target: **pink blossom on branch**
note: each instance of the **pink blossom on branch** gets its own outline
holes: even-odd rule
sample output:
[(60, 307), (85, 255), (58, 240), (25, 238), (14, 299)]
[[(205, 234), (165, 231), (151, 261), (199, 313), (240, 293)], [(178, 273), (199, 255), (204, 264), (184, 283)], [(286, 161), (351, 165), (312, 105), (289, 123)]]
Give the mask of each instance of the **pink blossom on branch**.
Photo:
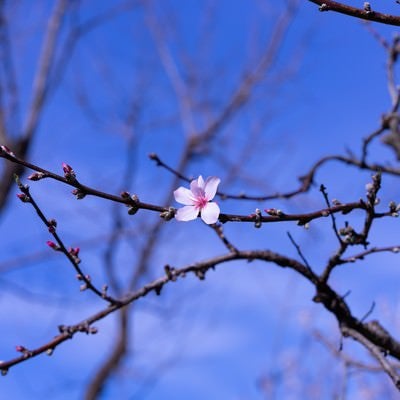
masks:
[(174, 196), (176, 201), (184, 205), (185, 206), (177, 210), (175, 217), (178, 221), (187, 221), (196, 219), (200, 213), (202, 220), (207, 224), (213, 224), (217, 222), (220, 212), (220, 207), (214, 202), (210, 201), (215, 197), (220, 180), (218, 177), (208, 177), (205, 182), (201, 174), (197, 180), (193, 180), (190, 184), (190, 190), (184, 187), (180, 187), (174, 191)]

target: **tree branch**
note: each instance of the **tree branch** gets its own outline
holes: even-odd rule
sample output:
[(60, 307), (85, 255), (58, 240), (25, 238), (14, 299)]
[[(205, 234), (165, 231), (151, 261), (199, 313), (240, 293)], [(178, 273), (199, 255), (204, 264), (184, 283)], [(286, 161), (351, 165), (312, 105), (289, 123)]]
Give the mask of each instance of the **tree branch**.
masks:
[(340, 3), (335, 1), (329, 0), (308, 0), (320, 6), (319, 9), (321, 11), (332, 11), (347, 15), (353, 17), (361, 19), (380, 23), (389, 25), (400, 26), (400, 17), (388, 14), (386, 14), (370, 10), (366, 7), (363, 9), (357, 8)]

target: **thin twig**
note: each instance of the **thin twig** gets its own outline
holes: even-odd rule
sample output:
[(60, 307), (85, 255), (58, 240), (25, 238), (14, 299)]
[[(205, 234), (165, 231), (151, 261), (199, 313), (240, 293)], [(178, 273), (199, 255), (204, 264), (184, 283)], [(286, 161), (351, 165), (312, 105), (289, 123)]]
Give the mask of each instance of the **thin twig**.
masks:
[[(330, 213), (330, 215), (332, 223), (332, 227), (338, 240), (341, 245), (343, 242), (338, 230), (336, 223), (336, 219), (334, 214)], [(327, 191), (325, 186), (321, 184), (320, 187), (320, 191), (322, 194), (328, 209), (331, 209), (331, 205), (329, 200)]]
[(362, 322), (364, 322), (372, 313), (375, 308), (375, 301), (373, 301), (370, 308), (369, 309), (365, 314), (360, 320)]
[(220, 224), (211, 224), (213, 225), (209, 225), (216, 233), (221, 240), (225, 246), (230, 252), (236, 253), (239, 251), (238, 250), (227, 238), (223, 230), (223, 226)]
[[(118, 304), (117, 300), (107, 295), (105, 291), (101, 291), (94, 286), (89, 276), (84, 273), (79, 265), (80, 261), (77, 253), (67, 249), (61, 238), (56, 231), (56, 222), (48, 219), (46, 217), (30, 192), (29, 186), (22, 184), (18, 177), (17, 180), (18, 186), (25, 197), (23, 197), (23, 201), (32, 205), (37, 214), (57, 243), (55, 250), (60, 251), (64, 254), (75, 270), (77, 274), (78, 279), (84, 282), (84, 289), (90, 290), (99, 297), (107, 301), (111, 304)], [(50, 247), (54, 247), (52, 244)]]
[(294, 246), (295, 247), (297, 252), (304, 263), (307, 267), (308, 268), (311, 270), (311, 266), (309, 264), (307, 260), (303, 254), (300, 247), (296, 242), (289, 231), (287, 231), (287, 234), (291, 242)]

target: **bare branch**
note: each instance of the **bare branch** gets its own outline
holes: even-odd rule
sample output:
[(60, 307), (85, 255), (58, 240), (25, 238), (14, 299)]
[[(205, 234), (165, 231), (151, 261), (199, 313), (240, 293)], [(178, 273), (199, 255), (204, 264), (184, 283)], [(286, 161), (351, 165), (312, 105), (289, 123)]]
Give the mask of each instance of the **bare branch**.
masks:
[(97, 289), (93, 284), (89, 276), (84, 273), (79, 265), (81, 260), (78, 258), (79, 249), (70, 248), (68, 251), (67, 248), (56, 231), (57, 222), (53, 219), (47, 219), (38, 205), (32, 196), (28, 185), (23, 185), (17, 176), (18, 186), (22, 193), (18, 197), (24, 202), (32, 205), (39, 217), (53, 237), (57, 244), (53, 242), (48, 242), (49, 247), (54, 248), (52, 249), (63, 253), (76, 271), (78, 280), (84, 281), (84, 283), (80, 290), (89, 289), (98, 296), (112, 304), (118, 303), (118, 301), (107, 295), (106, 291)]
[(85, 400), (94, 400), (99, 398), (104, 389), (104, 386), (111, 373), (117, 369), (126, 353), (128, 347), (129, 337), (129, 315), (128, 317), (129, 308), (125, 307), (119, 311), (118, 316), (119, 334), (115, 344), (111, 353), (108, 357), (105, 362), (96, 373), (93, 380), (89, 384), (85, 394)]
[(294, 246), (297, 252), (302, 260), (304, 264), (305, 265), (311, 270), (312, 270), (300, 247), (296, 242), (288, 230), (287, 234), (291, 242)]
[(389, 376), (392, 380), (397, 389), (400, 389), (400, 376), (395, 369), (389, 362), (382, 353), (381, 349), (377, 345), (372, 342), (366, 337), (356, 330), (343, 325), (341, 328), (342, 333), (346, 336), (350, 336), (351, 337), (365, 346), (370, 352), (378, 361), (383, 369)]
[(91, 328), (94, 323), (104, 318), (110, 314), (153, 292), (159, 295), (164, 285), (170, 282), (175, 282), (178, 277), (184, 277), (189, 273), (193, 273), (200, 279), (204, 279), (206, 272), (220, 264), (235, 260), (243, 260), (252, 261), (257, 259), (274, 263), (282, 267), (288, 267), (293, 269), (311, 281), (317, 282), (316, 276), (298, 261), (289, 258), (280, 254), (265, 250), (266, 251), (247, 251), (229, 252), (228, 254), (212, 258), (204, 261), (189, 265), (180, 269), (168, 268), (166, 275), (155, 280), (132, 293), (127, 295), (118, 302), (111, 305), (77, 324), (69, 326), (60, 325), (60, 334), (46, 344), (35, 349), (27, 351), (21, 356), (8, 361), (4, 361), (0, 363), (0, 369), (4, 374), (13, 366), (44, 353), (53, 351), (59, 345), (67, 340), (71, 339), (75, 334), (80, 332), (91, 333), (97, 333), (97, 329)]
[[(161, 217), (164, 215), (170, 215), (171, 211), (170, 207), (141, 202), (137, 196), (124, 192), (119, 196), (100, 191), (80, 183), (75, 176), (72, 180), (68, 175), (63, 177), (33, 164), (20, 159), (4, 151), (0, 151), (0, 156), (14, 163), (19, 164), (38, 172), (40, 175), (34, 174), (28, 178), (35, 181), (46, 178), (50, 178), (71, 186), (77, 188), (72, 192), (79, 200), (88, 195), (91, 195), (118, 203), (125, 204), (128, 208), (128, 214), (133, 215), (140, 209), (159, 212)], [(228, 222), (257, 222), (258, 220), (263, 223), (283, 222), (296, 221), (299, 225), (303, 225), (315, 219), (326, 217), (333, 213), (348, 213), (356, 209), (366, 209), (366, 204), (362, 201), (340, 204), (327, 208), (312, 212), (300, 214), (288, 214), (276, 209), (269, 209), (265, 210), (269, 216), (257, 216), (256, 214), (244, 215), (221, 213), (219, 217), (220, 222), (224, 223)], [(170, 200), (172, 191), (176, 187), (173, 187), (167, 196)], [(379, 217), (388, 216), (391, 213), (384, 213)], [(162, 220), (156, 224), (162, 224)]]
[[(27, 157), (31, 142), (38, 125), (39, 119), (46, 97), (50, 71), (54, 57), (56, 46), (65, 12), (68, 5), (68, 0), (58, 0), (56, 3), (49, 21), (36, 74), (34, 80), (32, 98), (25, 123), (22, 129), (22, 135), (15, 143), (11, 144), (17, 155), (23, 158)], [(0, 181), (0, 209), (6, 204), (13, 181), (13, 174), (22, 175), (24, 168), (19, 165), (6, 165), (2, 173)]]
[[(313, 336), (319, 341), (336, 357), (343, 361), (347, 365), (357, 369), (364, 370), (370, 372), (377, 372), (382, 373), (384, 371), (380, 365), (371, 364), (367, 364), (363, 362), (357, 360), (353, 358), (348, 354), (347, 354), (336, 345), (328, 340), (320, 331), (313, 332)], [(400, 369), (400, 364), (395, 364), (397, 365), (392, 366), (397, 369)]]
[(308, 0), (320, 6), (319, 9), (321, 11), (332, 11), (347, 15), (353, 17), (365, 20), (377, 22), (379, 23), (397, 26), (400, 26), (400, 17), (388, 14), (385, 14), (370, 10), (368, 6), (363, 9), (357, 8), (340, 3), (335, 1), (329, 0)]
[[(48, 27), (44, 41), (38, 65), (33, 84), (33, 92), (31, 104), (28, 113), (23, 129), (23, 137), (25, 141), (29, 141), (32, 137), (37, 127), (40, 114), (46, 98), (51, 69), (55, 55), (56, 45), (59, 37), (64, 16), (69, 2), (66, 0), (58, 0), (55, 6), (51, 17), (49, 20)], [(23, 158), (25, 154), (20, 154)]]

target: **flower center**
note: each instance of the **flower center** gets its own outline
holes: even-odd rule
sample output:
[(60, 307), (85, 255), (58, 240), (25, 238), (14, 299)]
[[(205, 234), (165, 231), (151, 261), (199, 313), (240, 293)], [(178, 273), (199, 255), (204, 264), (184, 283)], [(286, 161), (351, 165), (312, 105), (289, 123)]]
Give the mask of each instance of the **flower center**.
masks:
[(201, 195), (203, 196), (198, 196), (195, 200), (195, 207), (201, 210), (205, 207), (208, 202), (208, 200), (205, 196)]

